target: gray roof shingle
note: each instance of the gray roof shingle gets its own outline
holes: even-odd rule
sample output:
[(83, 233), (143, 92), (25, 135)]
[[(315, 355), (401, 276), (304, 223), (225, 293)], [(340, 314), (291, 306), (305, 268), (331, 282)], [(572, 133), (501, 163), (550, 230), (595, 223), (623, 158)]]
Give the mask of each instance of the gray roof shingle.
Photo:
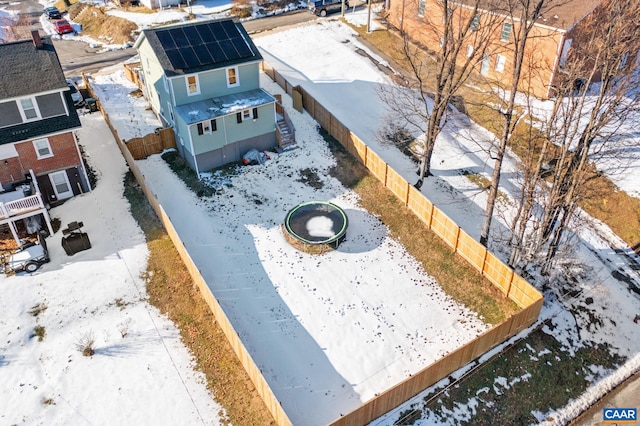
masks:
[(14, 98), (54, 90), (66, 89), (67, 87), (64, 74), (50, 37), (42, 37), (42, 48), (36, 48), (32, 40), (23, 40), (4, 44), (0, 44), (0, 99)]

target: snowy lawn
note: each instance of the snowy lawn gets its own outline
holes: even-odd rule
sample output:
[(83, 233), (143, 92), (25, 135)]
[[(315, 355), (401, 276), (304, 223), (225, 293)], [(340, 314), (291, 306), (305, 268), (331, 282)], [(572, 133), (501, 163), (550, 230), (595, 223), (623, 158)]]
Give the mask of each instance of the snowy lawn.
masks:
[[(204, 377), (194, 371), (190, 356), (175, 326), (146, 301), (145, 282), (139, 277), (146, 269), (147, 250), (143, 234), (129, 213), (128, 203), (123, 196), (123, 177), (127, 167), (101, 114), (81, 116), (82, 127), (78, 132), (79, 141), (86, 149), (99, 180), (94, 191), (74, 198), (51, 210), (51, 216), (60, 220), (64, 229), (71, 221), (82, 221), (93, 247), (69, 257), (61, 246), (62, 230), (47, 239), (51, 261), (32, 274), (20, 273), (14, 276), (0, 276), (0, 403), (0, 424), (7, 424), (165, 424), (219, 424), (219, 408), (207, 390)], [(92, 336), (95, 355), (85, 357), (76, 346)], [(44, 336), (41, 342), (36, 334), (36, 328)]]
[[(419, 342), (419, 337), (432, 336), (425, 327), (421, 336), (402, 336), (402, 324), (435, 319), (420, 309), (419, 318), (406, 318), (395, 295), (403, 291), (414, 291), (419, 284), (400, 286), (384, 300), (377, 293), (396, 283), (395, 275), (426, 283), (430, 279), (415, 269), (390, 272), (374, 263), (348, 263), (360, 256), (369, 255), (377, 262), (403, 258), (376, 219), (358, 209), (354, 198), (324, 173), (331, 162), (323, 143), (305, 123), (303, 116), (293, 113), (301, 149), (273, 157), (264, 167), (249, 167), (212, 199), (195, 199), (171, 173), (157, 156), (139, 163), (155, 190), (172, 217), (191, 252), (222, 303), (258, 361), (294, 422), (301, 419), (305, 425), (317, 413), (319, 423), (333, 420), (336, 412), (324, 413), (318, 406), (308, 407), (317, 391), (325, 403), (346, 399), (336, 410), (347, 410), (371, 396), (377, 384), (393, 381), (386, 371), (403, 376), (415, 366), (416, 348), (436, 347)], [(330, 20), (322, 23), (254, 39), (271, 65), (327, 102), (337, 114), (406, 179), (415, 178), (415, 165), (393, 148), (379, 143), (374, 134), (386, 114), (375, 92), (376, 85), (389, 84), (370, 61), (354, 53), (360, 46), (350, 30)], [(578, 272), (577, 297), (548, 298), (541, 318), (550, 318), (554, 327), (545, 329), (570, 352), (589, 342), (610, 344), (615, 351), (631, 360), (615, 375), (624, 378), (638, 369), (640, 348), (638, 328), (631, 320), (640, 307), (639, 299), (610, 274), (613, 269), (631, 276), (636, 273), (610, 249), (620, 241), (604, 226), (593, 221), (580, 228), (572, 253), (565, 253), (568, 271), (574, 264)], [(474, 124), (454, 116), (442, 135), (434, 156), (436, 178), (427, 180), (421, 191), (473, 236), (478, 234), (485, 197), (459, 170), (465, 168), (491, 175), (490, 161), (478, 144), (469, 144), (470, 135), (481, 136), (488, 142), (492, 136)], [(279, 228), (289, 207), (312, 199), (331, 200), (346, 209), (351, 221), (347, 241), (338, 252), (317, 257), (301, 254), (284, 244)], [(558, 412), (569, 417), (612, 386), (612, 380), (598, 380), (608, 372), (598, 372), (581, 402)], [(121, 75), (95, 76), (99, 91), (103, 78), (114, 104), (126, 97), (117, 93), (119, 85), (129, 90)], [(300, 167), (316, 169), (325, 186), (316, 191), (296, 181)], [(349, 352), (349, 345), (368, 348), (383, 348), (391, 356), (363, 360)], [(145, 127), (136, 109), (126, 105), (121, 114)], [(119, 122), (123, 138), (133, 137), (128, 132), (145, 133), (144, 129)], [(325, 389), (312, 388), (311, 379), (324, 370)], [(604, 321), (594, 328), (589, 312), (594, 312)], [(509, 193), (518, 187), (504, 178), (504, 190)], [(583, 309), (584, 315), (573, 317), (566, 307)], [(273, 93), (280, 93), (279, 89), (264, 79), (264, 86)], [(353, 328), (332, 333), (333, 323)], [(396, 414), (420, 399), (422, 395), (397, 409)], [(369, 269), (373, 269), (371, 280), (360, 280)], [(392, 424), (392, 415), (374, 424)], [(406, 310), (411, 311), (425, 301), (417, 300)], [(514, 157), (507, 157), (507, 169), (514, 167)], [(346, 339), (351, 332), (359, 339), (354, 343)], [(368, 319), (364, 325), (355, 323), (361, 315)], [(325, 341), (338, 342), (340, 347), (325, 346)], [(479, 401), (470, 401), (466, 413)], [(466, 414), (449, 418), (454, 423)], [(278, 371), (278, 360), (287, 367)], [(369, 374), (365, 369), (383, 369)], [(322, 309), (306, 310), (314, 304)], [(366, 299), (366, 305), (353, 302)], [(320, 38), (324, 46), (315, 46)]]

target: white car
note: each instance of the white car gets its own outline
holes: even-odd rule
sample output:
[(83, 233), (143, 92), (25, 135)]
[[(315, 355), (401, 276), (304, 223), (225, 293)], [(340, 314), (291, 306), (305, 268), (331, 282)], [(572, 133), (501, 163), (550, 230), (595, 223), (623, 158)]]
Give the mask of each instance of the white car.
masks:
[(83, 97), (74, 81), (70, 79), (66, 79), (67, 84), (71, 93), (71, 97), (73, 101), (75, 106), (78, 107), (82, 106), (84, 104), (84, 100)]

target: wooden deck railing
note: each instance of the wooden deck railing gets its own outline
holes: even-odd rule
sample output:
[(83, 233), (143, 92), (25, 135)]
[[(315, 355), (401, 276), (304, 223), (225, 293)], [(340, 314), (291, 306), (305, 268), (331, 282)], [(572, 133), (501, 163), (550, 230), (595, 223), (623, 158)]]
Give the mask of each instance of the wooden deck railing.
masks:
[(29, 196), (16, 200), (4, 203), (0, 203), (0, 219), (4, 219), (38, 209), (45, 208), (44, 204), (40, 195), (36, 193), (36, 195)]

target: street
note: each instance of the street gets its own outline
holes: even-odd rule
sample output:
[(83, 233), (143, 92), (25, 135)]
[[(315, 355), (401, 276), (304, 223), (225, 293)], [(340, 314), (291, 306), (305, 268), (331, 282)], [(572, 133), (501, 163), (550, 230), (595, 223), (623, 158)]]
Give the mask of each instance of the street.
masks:
[[(92, 73), (104, 68), (127, 60), (138, 53), (133, 47), (117, 50), (103, 50), (99, 48), (90, 47), (87, 43), (73, 40), (58, 39), (54, 36), (53, 41), (65, 75), (70, 76), (76, 76), (82, 73)], [(284, 28), (319, 18), (305, 10), (298, 10), (289, 13), (243, 22), (243, 25), (249, 34), (256, 34), (276, 29)]]

